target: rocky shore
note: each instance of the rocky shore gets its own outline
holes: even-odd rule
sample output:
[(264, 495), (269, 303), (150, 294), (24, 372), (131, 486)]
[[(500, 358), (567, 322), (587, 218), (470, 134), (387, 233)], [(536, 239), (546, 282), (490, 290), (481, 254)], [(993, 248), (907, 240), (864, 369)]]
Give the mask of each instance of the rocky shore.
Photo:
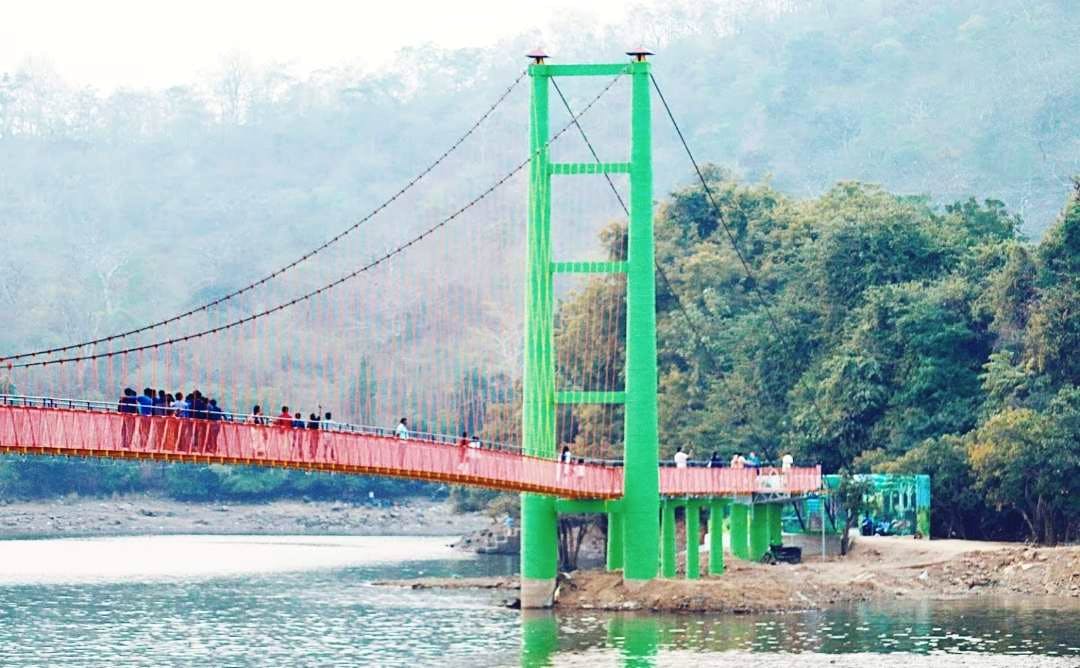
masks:
[(461, 536), (487, 527), (491, 519), (480, 513), (457, 513), (446, 503), (417, 498), (377, 505), (314, 501), (277, 501), (263, 504), (189, 503), (147, 496), (136, 495), (110, 499), (67, 498), (50, 501), (3, 503), (0, 507), (0, 538), (36, 538), (196, 534)]

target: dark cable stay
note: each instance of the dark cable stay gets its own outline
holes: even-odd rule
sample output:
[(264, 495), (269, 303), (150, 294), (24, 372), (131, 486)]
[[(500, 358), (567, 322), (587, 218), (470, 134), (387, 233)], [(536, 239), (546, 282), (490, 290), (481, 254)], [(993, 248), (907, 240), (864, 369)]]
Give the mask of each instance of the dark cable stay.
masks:
[[(712, 351), (704, 342), (704, 338), (683, 302), (658, 261), (654, 257), (654, 265), (657, 272), (668, 291), (674, 299), (677, 307), (693, 334), (693, 341), (698, 349), (704, 351), (720, 375), (725, 378), (727, 377), (718, 363)], [(581, 125), (575, 118), (574, 123), (595, 162), (600, 164), (601, 160)], [(629, 219), (629, 209), (614, 183), (609, 174), (603, 173), (605, 178), (620, 206)], [(573, 112), (566, 98), (553, 77), (552, 83), (567, 112), (574, 118)], [(749, 423), (749, 417), (742, 408), (742, 404), (738, 404), (745, 420)]]
[[(459, 209), (417, 235), (369, 263), (319, 288), (273, 307), (216, 327), (194, 332), (190, 334), (143, 345), (95, 354), (12, 364), (7, 361), (7, 368), (20, 368), (41, 367), (69, 362), (82, 362), (155, 349), (204, 337), (234, 328), (308, 300), (342, 284), (376, 267), (401, 253), (451, 222), (484, 199), (527, 166), (537, 154), (533, 153), (528, 157)], [(588, 112), (619, 79), (621, 75), (613, 78), (584, 108), (546, 142), (537, 152), (548, 146), (558, 139), (577, 122), (578, 118)]]
[(206, 311), (256, 288), (287, 272), (331, 246), (353, 232), (392, 204), (440, 165), (446, 158), (464, 143), (501, 104), (528, 73), (525, 69), (518, 76), (472, 125), (438, 157), (397, 191), (353, 224), (317, 247), (309, 251), (290, 263), (237, 290), (176, 315), (123, 332), (79, 343), (0, 357), (0, 361), (9, 361), (68, 351), (92, 345), (109, 342), (145, 332), (179, 321), (197, 313)]
[[(668, 117), (701, 183), (711, 208), (740, 262), (754, 292), (775, 334), (780, 341), (789, 344), (790, 342), (781, 329), (764, 296), (749, 264), (738, 245), (736, 239), (715, 199), (704, 175), (690, 148), (680, 127), (676, 121), (672, 111), (660, 89), (654, 76), (650, 74), (650, 78)], [(816, 397), (812, 397), (811, 404), (823, 426), (828, 423), (817, 401)]]

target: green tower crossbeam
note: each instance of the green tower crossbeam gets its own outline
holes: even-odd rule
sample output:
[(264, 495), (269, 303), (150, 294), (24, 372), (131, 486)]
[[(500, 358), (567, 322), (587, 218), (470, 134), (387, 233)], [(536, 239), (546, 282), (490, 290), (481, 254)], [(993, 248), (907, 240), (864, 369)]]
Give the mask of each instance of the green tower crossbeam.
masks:
[[(626, 580), (650, 580), (657, 576), (659, 566), (660, 508), (658, 459), (657, 390), (650, 75), (650, 65), (641, 57), (628, 64), (548, 65), (539, 57), (529, 70), (532, 81), (530, 128), (531, 159), (527, 235), (527, 279), (522, 421), (523, 450), (526, 454), (549, 458), (556, 457), (555, 410), (557, 403), (624, 403), (624, 487), (619, 519), (611, 523), (613, 530), (621, 530), (621, 539), (610, 539), (609, 548), (623, 550), (622, 559), (609, 557), (607, 566), (621, 565)], [(558, 391), (555, 384), (553, 275), (561, 273), (626, 273), (626, 350), (624, 391)], [(628, 162), (588, 163), (551, 163), (549, 152), (549, 89), (552, 76), (620, 76), (631, 77), (630, 154)], [(629, 175), (630, 204), (626, 261), (605, 263), (553, 261), (551, 237), (551, 176), (612, 173)], [(557, 573), (557, 513), (554, 499), (532, 494), (522, 495), (522, 605), (543, 604), (533, 593), (553, 584)]]

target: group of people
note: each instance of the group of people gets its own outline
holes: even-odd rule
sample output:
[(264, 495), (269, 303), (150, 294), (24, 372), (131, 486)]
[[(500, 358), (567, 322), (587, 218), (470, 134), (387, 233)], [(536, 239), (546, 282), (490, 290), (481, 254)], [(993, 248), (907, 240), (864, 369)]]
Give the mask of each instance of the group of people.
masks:
[[(186, 394), (182, 392), (171, 393), (146, 387), (141, 394), (129, 387), (124, 389), (117, 406), (118, 413), (132, 418), (123, 421), (121, 437), (124, 447), (146, 447), (154, 437), (162, 439), (160, 447), (168, 451), (199, 453), (216, 453), (220, 426), (212, 423), (239, 421), (284, 429), (325, 430), (337, 430), (341, 426), (333, 420), (331, 412), (310, 413), (306, 420), (301, 412), (290, 412), (288, 406), (283, 406), (280, 414), (273, 418), (264, 414), (260, 405), (255, 405), (247, 418), (233, 416), (222, 409), (215, 398), (205, 396), (199, 389)], [(320, 440), (315, 436), (305, 438), (296, 433), (293, 438), (293, 447), (303, 451), (303, 443), (308, 443), (311, 456), (316, 456)], [(134, 416), (147, 417), (153, 416), (187, 418), (210, 423), (176, 423), (133, 420)], [(265, 435), (257, 440), (265, 445)]]
[[(174, 394), (146, 387), (141, 394), (129, 387), (123, 390), (116, 409), (126, 418), (122, 421), (121, 438), (124, 447), (147, 448), (152, 444), (166, 451), (186, 453), (213, 453), (217, 451), (217, 444), (221, 421), (227, 420), (227, 416), (214, 398), (204, 396), (201, 391), (196, 390), (186, 395), (180, 391)], [(194, 418), (194, 422), (138, 420), (134, 418), (152, 416)]]
[[(673, 463), (676, 468), (698, 467), (717, 468), (724, 467), (724, 460), (717, 451), (713, 451), (709, 459), (704, 461), (698, 461), (692, 460), (689, 448), (685, 449), (679, 445), (673, 457)], [(751, 451), (745, 457), (740, 453), (735, 453), (728, 463), (729, 467), (734, 469), (751, 468), (761, 468), (764, 464), (755, 451)], [(781, 468), (785, 470), (790, 469), (793, 465), (793, 456), (789, 453), (784, 453), (781, 458)]]
[(155, 390), (151, 388), (144, 388), (142, 394), (137, 394), (135, 390), (129, 387), (124, 390), (118, 402), (119, 413), (135, 414), (143, 416), (169, 416), (216, 420), (225, 419), (224, 411), (219, 407), (216, 399), (205, 397), (198, 389), (186, 395), (178, 391), (174, 395), (162, 390)]
[(310, 413), (305, 421), (302, 412), (291, 412), (287, 405), (282, 406), (279, 414), (273, 418), (264, 414), (260, 405), (254, 405), (247, 421), (252, 424), (267, 426), (272, 425), (282, 428), (324, 430), (336, 430), (340, 428), (339, 424), (333, 420), (332, 412), (326, 412), (321, 415), (317, 412)]

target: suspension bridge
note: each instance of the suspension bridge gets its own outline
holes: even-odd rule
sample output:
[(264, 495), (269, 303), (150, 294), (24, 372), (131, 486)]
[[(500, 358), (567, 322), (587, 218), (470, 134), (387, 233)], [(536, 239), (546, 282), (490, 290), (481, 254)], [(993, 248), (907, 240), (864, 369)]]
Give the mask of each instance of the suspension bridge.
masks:
[[(722, 574), (724, 520), (729, 516), (732, 553), (755, 560), (780, 541), (780, 504), (821, 489), (821, 467), (752, 468), (660, 466), (657, 406), (656, 265), (653, 224), (652, 101), (654, 89), (673, 123), (675, 119), (651, 73), (648, 50), (629, 51), (630, 62), (601, 64), (551, 64), (541, 51), (528, 54), (532, 64), (452, 146), (396, 193), (349, 228), (265, 276), (176, 315), (102, 337), (2, 356), (11, 384), (0, 396), (0, 452), (192, 463), (263, 466), (441, 482), (522, 493), (522, 606), (550, 607), (557, 574), (557, 526), (559, 513), (606, 513), (608, 530), (607, 568), (621, 571), (627, 584), (676, 573), (675, 509), (685, 508), (686, 536), (698, 536), (700, 512), (709, 511), (709, 573)], [(399, 203), (473, 135), (527, 75), (530, 82), (529, 155), (464, 204), (427, 226), (396, 225), (385, 233), (389, 245), (356, 267), (327, 281), (301, 280), (298, 296), (275, 303), (255, 302), (255, 295), (320, 256), (331, 266), (345, 238)], [(511, 329), (521, 343), (516, 383), (507, 371), (482, 376), (473, 370), (508, 340), (505, 332), (478, 353), (479, 332), (465, 328), (487, 303), (507, 296), (494, 291), (470, 293), (465, 275), (457, 292), (430, 293), (450, 281), (431, 270), (393, 273), (392, 265), (441, 234), (446, 266), (485, 237), (480, 223), (448, 243), (444, 229), (492, 202), (492, 196), (528, 169), (523, 273), (520, 277), (523, 328)], [(171, 409), (121, 411), (115, 401), (63, 396), (100, 395), (147, 377), (170, 387), (197, 382), (236, 403), (266, 395), (268, 386), (281, 393), (279, 373), (302, 370), (311, 387), (292, 387), (309, 398), (335, 396), (353, 420), (308, 429), (247, 414), (220, 411), (199, 417)], [(553, 180), (602, 176), (627, 217), (624, 258), (556, 260), (553, 243)], [(602, 162), (580, 119), (621, 81), (629, 81), (630, 154)], [(556, 278), (595, 280), (612, 296), (591, 313), (583, 333), (574, 340), (558, 321)], [(361, 278), (370, 279), (357, 294), (408, 287), (427, 294), (429, 308), (390, 319), (366, 303), (341, 295)], [(599, 77), (608, 82), (575, 113), (557, 81)], [(371, 424), (390, 415), (421, 413), (427, 427), (404, 438)], [(555, 161), (552, 146), (567, 133), (581, 135), (590, 160)], [(549, 99), (554, 90), (570, 120), (553, 132)], [(686, 540), (687, 578), (699, 577), (698, 540)], [(353, 341), (382, 340), (380, 355), (350, 355)], [(490, 210), (479, 214), (501, 239), (504, 215)], [(281, 322), (279, 330), (268, 329), (267, 321), (307, 310), (302, 321)], [(559, 446), (570, 440), (583, 454), (561, 457)], [(623, 200), (614, 179), (627, 179), (630, 194)], [(456, 437), (460, 431), (484, 433), (482, 440)], [(415, 360), (411, 377), (401, 371), (402, 360)], [(422, 355), (407, 348), (420, 341), (429, 348)], [(395, 369), (377, 368), (385, 357), (395, 362)], [(355, 312), (370, 314), (364, 323), (354, 319)], [(601, 434), (590, 446), (588, 433)]]

